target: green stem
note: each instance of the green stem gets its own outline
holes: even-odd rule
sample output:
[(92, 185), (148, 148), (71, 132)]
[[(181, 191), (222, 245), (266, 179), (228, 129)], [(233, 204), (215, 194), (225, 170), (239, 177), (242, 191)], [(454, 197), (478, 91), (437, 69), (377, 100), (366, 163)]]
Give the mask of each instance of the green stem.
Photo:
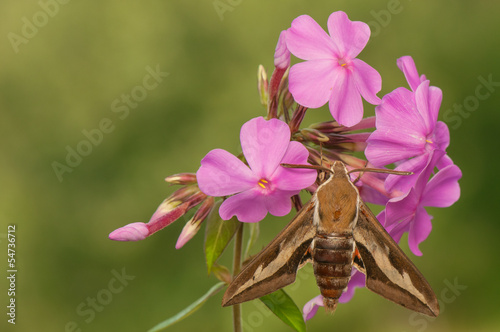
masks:
[[(236, 234), (235, 244), (234, 248), (233, 267), (233, 278), (240, 272), (241, 266), (241, 259), (243, 232), (243, 223), (240, 223), (239, 227)], [(233, 306), (233, 320), (234, 332), (242, 332), (241, 317), (241, 304), (237, 304)]]

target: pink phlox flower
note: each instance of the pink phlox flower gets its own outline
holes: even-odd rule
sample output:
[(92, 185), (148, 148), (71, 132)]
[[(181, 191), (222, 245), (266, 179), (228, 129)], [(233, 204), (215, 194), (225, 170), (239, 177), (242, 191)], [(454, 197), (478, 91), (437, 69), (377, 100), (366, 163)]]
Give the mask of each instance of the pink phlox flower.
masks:
[(330, 36), (308, 15), (301, 15), (293, 21), (286, 35), (286, 44), (291, 53), (297, 57), (307, 61), (296, 64), (290, 69), (289, 80), (289, 89), (297, 103), (310, 108), (318, 108), (329, 102), (329, 108), (332, 115), (337, 122), (348, 127), (356, 124), (363, 118), (363, 106), (361, 96), (368, 102), (375, 105), (379, 104), (381, 100), (376, 95), (381, 89), (381, 76), (376, 70), (361, 60), (356, 58), (366, 45), (370, 36), (370, 29), (366, 23), (349, 20), (347, 14), (340, 10), (331, 14), (327, 23)]
[(257, 222), (263, 219), (267, 213), (277, 216), (284, 216), (291, 211), (291, 196), (299, 193), (303, 189), (313, 184), (316, 179), (317, 174), (315, 170), (303, 169), (293, 169), (280, 166), (281, 163), (300, 164), (306, 164), (309, 154), (306, 148), (300, 143), (294, 141), (290, 142), (291, 133), (287, 124), (277, 119), (265, 120), (262, 116), (249, 121), (242, 126), (240, 136), (243, 154), (249, 166), (227, 151), (220, 149), (211, 150), (202, 160), (197, 174), (198, 184), (201, 191), (210, 196), (231, 196), (224, 201), (219, 209), (219, 213), (222, 219), (227, 220), (235, 215), (241, 222)]
[(392, 236), (398, 243), (404, 233), (408, 231), (408, 241), (410, 250), (416, 255), (421, 256), (422, 252), (419, 249), (419, 244), (427, 238), (431, 231), (432, 227), (431, 221), (432, 217), (427, 212), (425, 206), (436, 207), (449, 207), (457, 201), (460, 195), (460, 189), (458, 181), (463, 175), (457, 165), (450, 165), (446, 166), (440, 170), (428, 181), (429, 178), (435, 166), (445, 152), (436, 149), (424, 170), (418, 177), (414, 187), (402, 196), (390, 199), (385, 208), (377, 217)]
[[(442, 92), (439, 88), (429, 85), (429, 81), (425, 80), (417, 84), (423, 77), (419, 77), (411, 57), (404, 57), (398, 64), (405, 74), (411, 87), (415, 89), (415, 93), (401, 86), (383, 97), (381, 104), (376, 107), (376, 129), (367, 140), (368, 145), (365, 152), (367, 159), (376, 166), (385, 166), (393, 163), (397, 165), (396, 170), (412, 171), (414, 174), (410, 176), (389, 175), (386, 182), (386, 188), (389, 192), (395, 189), (405, 192), (411, 188), (429, 160), (432, 152), (436, 150), (445, 151), (449, 144), (450, 138), (448, 127), (445, 123), (437, 120), (438, 114), (442, 99)], [(437, 163), (437, 168), (441, 169), (454, 163), (448, 156), (444, 155)]]

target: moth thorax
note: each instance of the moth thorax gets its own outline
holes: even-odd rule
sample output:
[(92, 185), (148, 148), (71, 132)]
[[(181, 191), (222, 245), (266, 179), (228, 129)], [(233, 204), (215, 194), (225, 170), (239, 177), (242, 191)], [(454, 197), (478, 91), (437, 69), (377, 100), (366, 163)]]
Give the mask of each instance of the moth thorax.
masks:
[(325, 308), (329, 313), (335, 311), (338, 300), (345, 289), (350, 279), (353, 261), (354, 249), (354, 240), (351, 234), (348, 235), (332, 236), (317, 235), (314, 240), (313, 259), (313, 266), (317, 284), (324, 299)]

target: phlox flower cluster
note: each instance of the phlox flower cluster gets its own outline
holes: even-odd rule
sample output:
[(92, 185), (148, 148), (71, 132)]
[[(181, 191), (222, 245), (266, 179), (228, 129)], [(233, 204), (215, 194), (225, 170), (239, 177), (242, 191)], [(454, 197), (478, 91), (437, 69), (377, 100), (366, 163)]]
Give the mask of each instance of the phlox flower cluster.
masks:
[[(459, 199), (460, 191), (458, 181), (463, 174), (446, 152), (451, 140), (447, 124), (438, 120), (442, 97), (442, 90), (432, 85), (425, 75), (419, 75), (412, 56), (403, 56), (396, 61), (410, 88), (400, 87), (379, 98), (383, 80), (377, 70), (358, 57), (370, 39), (370, 30), (367, 24), (349, 19), (346, 13), (339, 11), (331, 14), (327, 22), (327, 32), (309, 16), (303, 15), (296, 18), (288, 29), (281, 32), (275, 51), (274, 70), (269, 80), (264, 69), (260, 66), (258, 88), (261, 101), (266, 108), (266, 117), (256, 117), (243, 124), (240, 131), (241, 152), (238, 156), (221, 149), (212, 150), (202, 159), (197, 173), (182, 173), (167, 177), (166, 182), (183, 186), (164, 201), (147, 223), (135, 222), (113, 231), (109, 236), (112, 240), (127, 241), (142, 240), (175, 221), (192, 208), (199, 206), (180, 234), (176, 248), (180, 248), (194, 236), (210, 213), (218, 213), (224, 221), (235, 217), (242, 223), (255, 223), (264, 219), (268, 213), (275, 216), (285, 216), (294, 208), (299, 210), (302, 204), (299, 192), (303, 190), (313, 193), (317, 187), (317, 171), (309, 169), (287, 168), (281, 164), (307, 164), (327, 166), (337, 160), (343, 161), (348, 169), (367, 167), (393, 167), (397, 170), (413, 172), (410, 176), (386, 175), (366, 173), (356, 183), (364, 201), (385, 206), (377, 218), (396, 242), (400, 242), (404, 233), (408, 233), (409, 248), (416, 255), (422, 255), (419, 245), (428, 237), (432, 229), (432, 218), (425, 207), (449, 207)], [(303, 116), (311, 109), (319, 108), (328, 103), (328, 121), (302, 127)], [(339, 302), (347, 302), (353, 297), (355, 288), (365, 286), (365, 276), (354, 269), (351, 280)], [(317, 296), (304, 306), (304, 319), (311, 319), (323, 303), (321, 296)], [(375, 107), (375, 117), (363, 118), (363, 99)], [(366, 159), (355, 157), (352, 152), (364, 152)], [(291, 66), (291, 54), (301, 60)], [(219, 210), (215, 212), (216, 200), (222, 200)]]

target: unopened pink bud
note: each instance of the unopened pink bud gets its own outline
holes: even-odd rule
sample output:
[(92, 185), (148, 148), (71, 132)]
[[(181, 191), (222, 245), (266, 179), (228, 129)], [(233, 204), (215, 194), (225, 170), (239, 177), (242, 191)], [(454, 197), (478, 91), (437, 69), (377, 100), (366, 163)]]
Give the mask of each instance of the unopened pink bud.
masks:
[(274, 63), (275, 67), (280, 69), (284, 69), (286, 70), (290, 65), (290, 52), (287, 47), (286, 42), (286, 30), (283, 30), (280, 34), (275, 51), (274, 58)]
[(185, 245), (189, 240), (193, 238), (200, 228), (200, 225), (196, 225), (190, 222), (188, 222), (184, 227), (181, 232), (175, 246), (176, 249), (179, 249)]
[(276, 97), (282, 79), (290, 64), (290, 53), (287, 48), (285, 39), (286, 37), (286, 30), (281, 32), (276, 48), (274, 57), (275, 69), (271, 77), (269, 85), (269, 97), (270, 101), (278, 102)]
[(146, 224), (141, 222), (135, 222), (122, 227), (115, 230), (109, 234), (109, 239), (117, 241), (137, 241), (142, 240), (149, 236), (149, 230)]
[(186, 224), (181, 232), (176, 244), (175, 248), (179, 249), (187, 242), (194, 237), (201, 227), (202, 222), (204, 221), (213, 208), (215, 203), (214, 197), (208, 196), (203, 202), (197, 211), (194, 215)]

